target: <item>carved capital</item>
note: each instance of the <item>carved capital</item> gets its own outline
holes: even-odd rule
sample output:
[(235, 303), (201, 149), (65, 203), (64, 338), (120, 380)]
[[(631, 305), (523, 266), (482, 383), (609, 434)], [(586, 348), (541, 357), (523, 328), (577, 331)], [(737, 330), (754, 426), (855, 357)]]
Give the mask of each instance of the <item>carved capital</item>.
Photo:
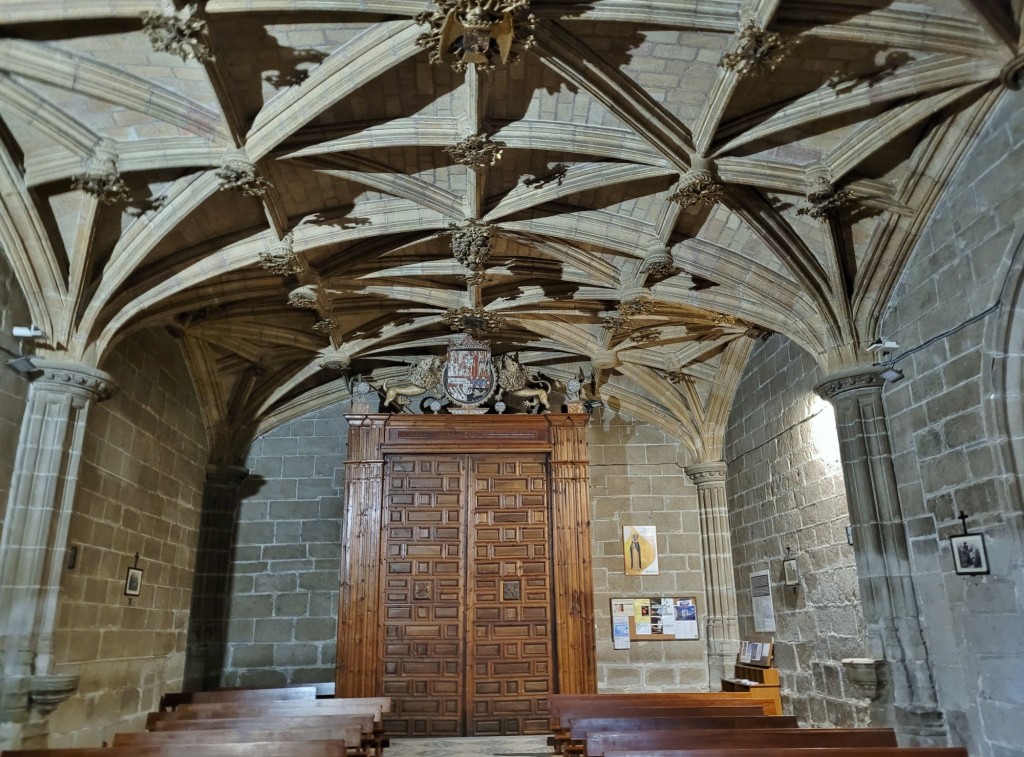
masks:
[(220, 190), (234, 189), (240, 191), (243, 195), (257, 197), (264, 195), (270, 186), (270, 181), (256, 174), (256, 166), (243, 150), (235, 150), (226, 153), (216, 174), (220, 184)]
[(640, 269), (643, 274), (656, 280), (665, 279), (679, 272), (680, 268), (676, 265), (669, 249), (659, 242), (649, 248)]
[(292, 307), (303, 309), (308, 309), (317, 310), (321, 305), (321, 293), (320, 288), (314, 285), (304, 285), (294, 289), (289, 293), (288, 302)]
[(130, 200), (131, 194), (117, 167), (117, 156), (116, 145), (111, 139), (103, 139), (88, 162), (84, 174), (76, 176), (72, 179), (72, 188), (83, 191), (94, 196), (103, 204), (112, 205)]
[(111, 376), (105, 372), (85, 365), (42, 358), (34, 358), (33, 363), (37, 372), (30, 377), (34, 387), (53, 392), (62, 392), (74, 394), (86, 400), (102, 401), (109, 398), (115, 390), (116, 386)]
[(854, 393), (880, 393), (886, 381), (882, 376), (883, 368), (876, 366), (869, 367), (859, 367), (843, 372), (831, 375), (814, 387), (814, 391), (825, 400), (832, 402), (844, 395)]
[(725, 194), (725, 186), (717, 180), (710, 169), (694, 167), (682, 176), (675, 192), (669, 197), (670, 201), (675, 202), (684, 208), (699, 205), (714, 205), (720, 201)]
[(48, 674), (46, 675), (36, 675), (31, 678), (29, 686), (29, 699), (32, 705), (39, 710), (41, 714), (47, 715), (54, 711), (59, 705), (70, 697), (77, 689), (79, 682), (79, 674)]
[(831, 182), (829, 176), (824, 173), (818, 173), (811, 177), (811, 187), (806, 196), (807, 205), (797, 210), (797, 215), (808, 215), (814, 218), (823, 218), (853, 204), (855, 196), (848, 190), (835, 188)]
[(259, 263), (263, 269), (279, 275), (292, 275), (301, 272), (301, 265), (293, 249), (293, 235), (289, 233), (279, 240), (270, 245), (269, 250), (260, 254)]
[(208, 465), (206, 468), (206, 478), (205, 482), (207, 487), (230, 488), (238, 488), (249, 475), (249, 469), (239, 466), (222, 464), (224, 465)]
[(693, 483), (699, 487), (714, 484), (724, 484), (726, 479), (727, 469), (727, 464), (723, 461), (714, 461), (691, 465), (684, 467), (684, 471)]

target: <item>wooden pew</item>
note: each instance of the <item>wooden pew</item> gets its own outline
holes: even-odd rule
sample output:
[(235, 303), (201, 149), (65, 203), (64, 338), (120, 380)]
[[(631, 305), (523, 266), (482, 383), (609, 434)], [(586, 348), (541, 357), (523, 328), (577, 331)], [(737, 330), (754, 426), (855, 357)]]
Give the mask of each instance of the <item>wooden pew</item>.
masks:
[(312, 741), (330, 741), (346, 743), (350, 746), (360, 744), (362, 737), (362, 730), (357, 726), (326, 726), (299, 730), (289, 727), (270, 729), (219, 729), (150, 731), (117, 733), (112, 737), (111, 746), (153, 745), (174, 744), (182, 745), (195, 744), (270, 742), (291, 740)]
[[(569, 714), (578, 707), (601, 705), (613, 707), (620, 704), (635, 705), (670, 704), (683, 705), (691, 703), (701, 706), (715, 705), (720, 706), (736, 705), (740, 706), (765, 701), (751, 696), (750, 692), (659, 692), (655, 693), (614, 693), (592, 694), (553, 694), (548, 697), (548, 706), (552, 722), (556, 725), (564, 713)], [(768, 701), (766, 715), (780, 715), (784, 713), (772, 711), (772, 703)]]
[(590, 757), (601, 757), (609, 752), (631, 751), (637, 753), (668, 750), (689, 749), (789, 747), (897, 747), (897, 739), (893, 729), (854, 728), (850, 729), (816, 728), (774, 728), (770, 729), (750, 729), (680, 730), (625, 732), (592, 732), (587, 735), (585, 752)]
[[(379, 756), (389, 743), (372, 714), (348, 714), (326, 713), (311, 715), (275, 715), (265, 714), (247, 717), (190, 718), (182, 719), (178, 718), (156, 719), (146, 729), (153, 731), (249, 730), (288, 729), (299, 733), (326, 727), (357, 727), (361, 734), (360, 740), (352, 743), (371, 750)], [(154, 715), (172, 715), (176, 713), (151, 713), (150, 718)]]
[(0, 754), (4, 757), (347, 757), (344, 745), (336, 742), (294, 741), (278, 742), (257, 742), (241, 744), (215, 744), (182, 746), (178, 745), (138, 745), (119, 747), (106, 747), (4, 750)]
[(604, 732), (621, 732), (625, 733), (642, 731), (732, 729), (797, 728), (798, 724), (796, 716), (732, 715), (653, 717), (645, 715), (620, 717), (584, 717), (571, 720), (568, 724), (568, 742), (563, 744), (564, 751), (576, 754), (584, 754), (588, 736), (593, 733)]
[(624, 751), (607, 752), (604, 757), (969, 757), (966, 749), (959, 747), (849, 747), (804, 748), (772, 747), (767, 748), (750, 747), (746, 748), (703, 749)]
[(182, 705), (197, 702), (240, 701), (285, 701), (315, 699), (319, 694), (319, 690), (316, 685), (294, 687), (219, 689), (210, 691), (192, 692), (164, 693), (161, 698), (159, 706), (160, 711), (171, 711)]
[(222, 702), (207, 704), (182, 705), (172, 712), (153, 712), (147, 715), (146, 730), (154, 730), (154, 723), (172, 721), (190, 721), (206, 719), (244, 718), (333, 715), (371, 715), (376, 723), (382, 723), (382, 706), (380, 702), (352, 700), (327, 699), (298, 702), (275, 702), (253, 703)]

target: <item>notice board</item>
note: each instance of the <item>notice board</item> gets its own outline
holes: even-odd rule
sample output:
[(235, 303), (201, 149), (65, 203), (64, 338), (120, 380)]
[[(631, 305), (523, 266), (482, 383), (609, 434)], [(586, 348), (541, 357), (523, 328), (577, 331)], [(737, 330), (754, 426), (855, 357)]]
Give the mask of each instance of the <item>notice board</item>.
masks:
[(699, 639), (699, 627), (695, 597), (632, 597), (611, 599), (611, 608), (614, 649), (626, 649), (634, 641), (674, 641)]

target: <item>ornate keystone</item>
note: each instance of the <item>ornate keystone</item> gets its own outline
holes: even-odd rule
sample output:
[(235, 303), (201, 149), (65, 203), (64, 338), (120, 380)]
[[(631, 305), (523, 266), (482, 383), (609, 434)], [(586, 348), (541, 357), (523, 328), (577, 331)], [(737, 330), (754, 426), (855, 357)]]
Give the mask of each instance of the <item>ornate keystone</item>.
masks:
[(641, 273), (656, 280), (661, 280), (676, 274), (681, 270), (675, 263), (670, 251), (663, 245), (659, 243), (649, 248), (640, 269)]
[(311, 309), (316, 310), (321, 304), (321, 293), (320, 288), (314, 285), (303, 285), (291, 291), (288, 298), (288, 303), (293, 307), (301, 309)]
[(712, 206), (719, 202), (725, 194), (725, 186), (715, 178), (710, 161), (695, 157), (691, 169), (682, 176), (675, 192), (668, 198), (685, 209), (697, 205), (705, 205)]
[(295, 274), (301, 272), (301, 266), (293, 248), (293, 235), (289, 233), (280, 240), (270, 245), (270, 250), (259, 254), (259, 264), (263, 269), (282, 276)]
[(853, 204), (854, 200), (852, 193), (845, 189), (836, 189), (832, 184), (827, 174), (820, 173), (813, 176), (811, 180), (812, 185), (806, 196), (807, 205), (797, 210), (797, 215), (808, 215), (814, 218), (823, 218)]
[(452, 68), (461, 72), (471, 64), (482, 70), (492, 70), (498, 63), (517, 62), (520, 54), (513, 47), (529, 49), (535, 41), (529, 32), (535, 27), (536, 19), (529, 11), (530, 0), (432, 0), (435, 8), (416, 15), (416, 23), (428, 25), (430, 29), (418, 38), (416, 44), (430, 51), (429, 60), (433, 65), (450, 60)]
[(455, 161), (476, 170), (481, 170), (494, 165), (501, 157), (503, 149), (506, 145), (504, 142), (493, 140), (485, 132), (480, 134), (472, 135), (449, 147), (445, 147), (444, 151)]
[(312, 328), (315, 331), (329, 336), (333, 329), (335, 329), (337, 325), (333, 319), (328, 318), (316, 322)]
[(112, 205), (130, 200), (131, 196), (128, 187), (118, 171), (116, 145), (111, 139), (103, 139), (97, 146), (93, 156), (87, 162), (85, 173), (72, 179), (72, 188), (83, 191), (94, 196), (103, 204)]
[(481, 307), (474, 308), (463, 307), (455, 309), (449, 309), (440, 319), (454, 332), (464, 332), (476, 337), (480, 334), (498, 331), (505, 326), (505, 319)]
[(451, 225), (451, 232), (452, 252), (455, 259), (462, 265), (474, 273), (478, 273), (485, 268), (491, 251), (492, 235), (492, 226), (472, 221), (461, 227)]
[(240, 150), (226, 153), (216, 174), (220, 182), (220, 190), (233, 189), (240, 191), (247, 196), (259, 197), (265, 194), (270, 185), (268, 180), (256, 174), (256, 167), (244, 151)]
[(754, 21), (750, 20), (740, 29), (735, 50), (722, 56), (718, 66), (734, 71), (741, 78), (752, 74), (759, 75), (773, 71), (792, 49), (792, 45), (784, 41), (780, 34), (758, 27)]
[(205, 38), (207, 23), (196, 17), (197, 7), (194, 3), (179, 10), (167, 13), (161, 13), (153, 11), (141, 14), (144, 30), (155, 51), (168, 53), (179, 56), (183, 61), (193, 58), (201, 62), (213, 61), (215, 57)]

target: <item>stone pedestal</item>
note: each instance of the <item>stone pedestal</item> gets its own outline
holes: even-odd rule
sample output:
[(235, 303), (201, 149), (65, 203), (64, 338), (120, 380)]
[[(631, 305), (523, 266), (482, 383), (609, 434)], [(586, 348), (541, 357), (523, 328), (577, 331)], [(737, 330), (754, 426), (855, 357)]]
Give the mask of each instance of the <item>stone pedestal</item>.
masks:
[(708, 646), (709, 680), (711, 690), (720, 690), (722, 677), (732, 676), (739, 644), (735, 583), (732, 556), (731, 535), (728, 517), (726, 490), (726, 463), (718, 461), (687, 466), (684, 471), (697, 488), (700, 519), (705, 582), (707, 597), (706, 637)]
[(43, 716), (71, 693), (69, 678), (53, 687), (53, 637), (61, 573), (64, 562), (68, 528), (75, 496), (87, 414), (92, 402), (108, 398), (114, 386), (109, 375), (87, 366), (51, 360), (34, 359), (37, 371), (30, 376), (31, 384), (24, 413), (0, 543), (0, 606), (6, 609), (0, 617), (0, 698), (1, 748), (16, 745), (20, 739), (20, 725), (29, 720), (31, 706)]
[(814, 389), (834, 406), (867, 637), (867, 648), (872, 659), (886, 661), (879, 669), (879, 696), (872, 704), (873, 725), (896, 727), (903, 743), (945, 743), (946, 730), (938, 706), (922, 630), (911, 561), (901, 505), (898, 495), (881, 390), (884, 384), (878, 367), (870, 366), (832, 375)]
[(249, 474), (245, 468), (228, 465), (208, 467), (204, 488), (189, 620), (187, 651), (183, 687), (187, 691), (198, 691), (220, 687), (227, 640), (227, 616), (232, 557), (241, 485)]

